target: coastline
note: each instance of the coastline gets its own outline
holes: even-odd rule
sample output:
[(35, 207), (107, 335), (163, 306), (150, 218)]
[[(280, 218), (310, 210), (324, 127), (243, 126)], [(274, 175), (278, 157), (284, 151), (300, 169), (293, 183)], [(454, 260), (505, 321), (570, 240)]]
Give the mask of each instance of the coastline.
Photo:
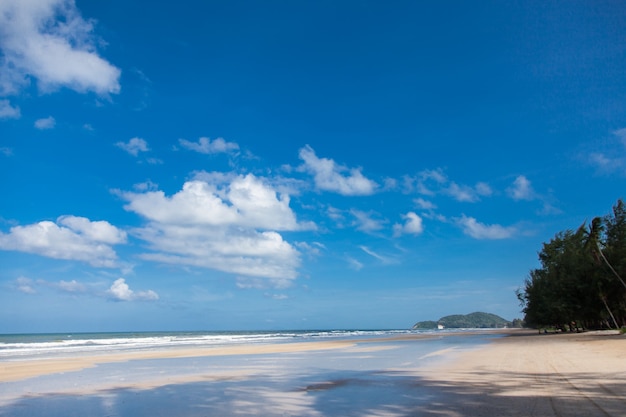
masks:
[(181, 348), (20, 361), (0, 362), (0, 415), (25, 416), (45, 409), (48, 416), (64, 416), (71, 409), (78, 414), (129, 416), (167, 415), (198, 416), (214, 415), (295, 416), (449, 416), (619, 416), (626, 407), (626, 400), (621, 398), (626, 390), (626, 336), (602, 333), (542, 335), (534, 331), (509, 330), (450, 334), (408, 335), (350, 340), (321, 340), (306, 342), (255, 344), (188, 349)]
[[(474, 330), (465, 332), (438, 334), (434, 333), (426, 334), (414, 334), (356, 339), (321, 340), (300, 342), (245, 344), (231, 344), (190, 348), (186, 347), (179, 347), (144, 349), (112, 353), (97, 353), (74, 355), (62, 355), (58, 357), (28, 358), (24, 360), (0, 361), (0, 382), (8, 382), (50, 374), (77, 371), (103, 364), (154, 359), (173, 359), (220, 356), (255, 355), (274, 354), (354, 348), (356, 345), (430, 339), (453, 336), (467, 336), (486, 333)], [(503, 331), (493, 330), (488, 332), (492, 335)]]

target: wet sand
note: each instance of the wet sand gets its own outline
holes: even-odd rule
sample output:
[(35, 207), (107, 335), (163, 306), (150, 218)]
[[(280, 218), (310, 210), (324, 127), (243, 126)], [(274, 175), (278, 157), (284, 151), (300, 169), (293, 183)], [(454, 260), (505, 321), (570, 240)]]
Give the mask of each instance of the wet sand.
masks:
[(494, 416), (624, 416), (626, 407), (626, 336), (608, 333), (540, 335), (530, 331), (511, 331), (509, 336), (484, 339), (476, 344), (480, 334), (433, 337), (404, 336), (395, 338), (349, 341), (345, 340), (132, 352), (103, 355), (0, 363), (0, 416), (173, 416), (390, 416)]

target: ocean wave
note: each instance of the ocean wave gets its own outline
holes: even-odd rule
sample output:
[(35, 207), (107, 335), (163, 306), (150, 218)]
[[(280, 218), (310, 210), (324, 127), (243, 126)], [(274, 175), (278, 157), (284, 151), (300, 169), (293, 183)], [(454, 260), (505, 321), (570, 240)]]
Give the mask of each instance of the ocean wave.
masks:
[(81, 333), (62, 335), (58, 334), (48, 335), (0, 335), (0, 358), (5, 359), (15, 357), (52, 354), (106, 352), (187, 346), (192, 347), (262, 343), (282, 343), (320, 339), (357, 338), (417, 333), (412, 330), (314, 330), (310, 331), (252, 332), (182, 332), (160, 333)]

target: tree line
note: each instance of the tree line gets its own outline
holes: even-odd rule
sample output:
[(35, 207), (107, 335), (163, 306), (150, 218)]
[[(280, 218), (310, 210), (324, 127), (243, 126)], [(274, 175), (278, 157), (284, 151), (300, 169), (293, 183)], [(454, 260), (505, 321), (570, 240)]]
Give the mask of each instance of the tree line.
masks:
[(563, 330), (570, 330), (601, 328), (618, 328), (626, 326), (626, 224), (626, 206), (620, 198), (614, 206), (610, 214), (600, 217), (595, 217), (589, 224), (585, 223), (575, 230), (567, 230), (559, 232), (548, 243), (544, 243), (538, 255), (541, 267), (531, 270), (522, 288), (518, 289), (517, 296), (520, 301), (525, 318), (526, 325), (532, 327), (553, 327)]

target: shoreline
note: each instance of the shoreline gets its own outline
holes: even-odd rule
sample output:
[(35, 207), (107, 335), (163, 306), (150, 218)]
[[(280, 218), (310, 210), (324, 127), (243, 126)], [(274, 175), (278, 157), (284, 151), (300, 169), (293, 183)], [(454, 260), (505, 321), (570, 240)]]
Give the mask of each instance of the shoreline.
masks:
[(383, 343), (419, 340), (456, 336), (470, 336), (480, 334), (490, 334), (509, 333), (502, 330), (471, 330), (466, 332), (431, 334), (413, 334), (355, 339), (320, 340), (301, 342), (238, 344), (231, 344), (201, 347), (165, 347), (108, 353), (81, 353), (77, 355), (62, 355), (55, 357), (16, 359), (8, 361), (0, 361), (0, 382), (10, 382), (40, 376), (65, 372), (74, 372), (104, 364), (157, 359), (174, 359), (219, 356), (255, 355), (290, 353), (312, 351), (353, 348), (361, 344)]
[(66, 416), (70, 410), (76, 414), (131, 416), (176, 415), (191, 417), (211, 415), (288, 416), (311, 417), (338, 416), (372, 416), (405, 417), (409, 415), (448, 417), (471, 416), (503, 417), (514, 416), (621, 416), (626, 408), (626, 336), (608, 332), (540, 334), (533, 330), (507, 329), (503, 331), (474, 331), (453, 334), (411, 335), (361, 339), (258, 344), (214, 347), (198, 349), (171, 349), (8, 362), (0, 362), (0, 415), (25, 416), (39, 413), (49, 416)]

